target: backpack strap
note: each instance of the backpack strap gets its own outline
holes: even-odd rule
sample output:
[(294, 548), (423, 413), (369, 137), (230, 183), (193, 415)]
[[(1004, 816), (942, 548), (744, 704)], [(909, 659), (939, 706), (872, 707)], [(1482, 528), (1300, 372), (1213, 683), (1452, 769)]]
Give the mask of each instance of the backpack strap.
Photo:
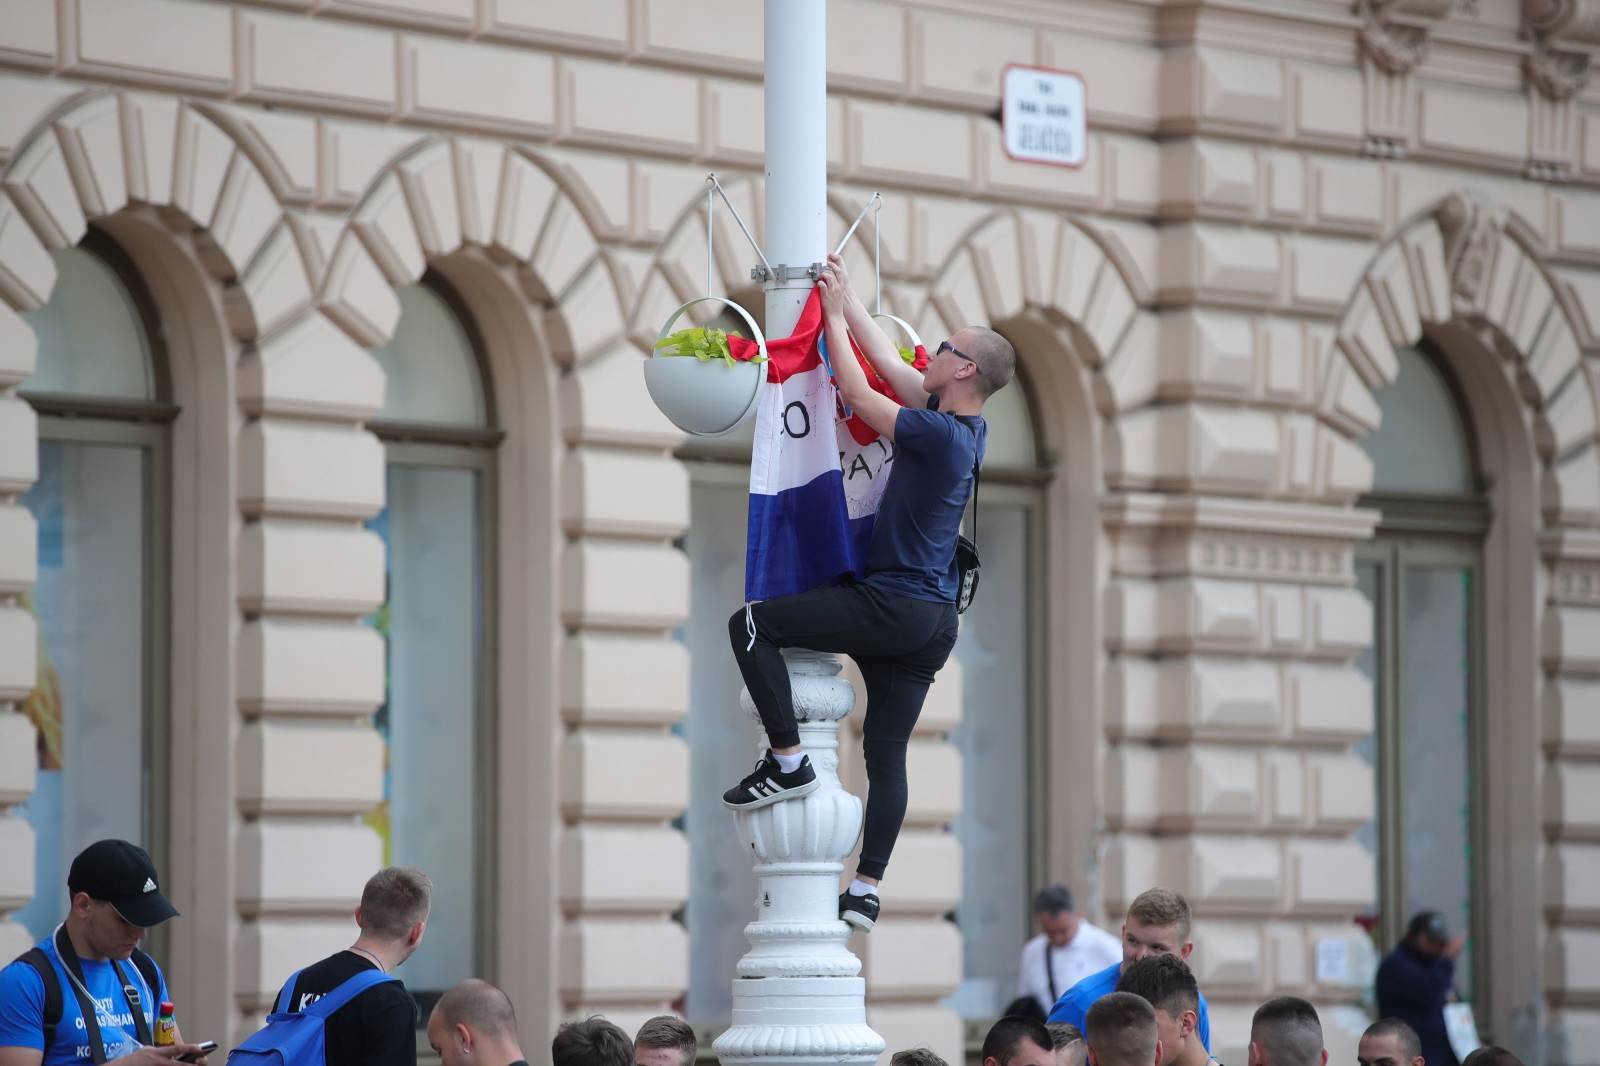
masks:
[(152, 996), (156, 998), (157, 1003), (153, 1004), (153, 1014), (158, 1012), (160, 996), (160, 976), (159, 969), (155, 961), (150, 955), (135, 947), (131, 960), (138, 971), (142, 976)]
[(86, 989), (86, 981), (81, 964), (63, 924), (57, 928), (54, 941), (58, 956), (69, 974), (74, 995), (78, 1003), (91, 1056), (95, 1066), (101, 1066), (107, 1059), (98, 1019), (99, 1015), (98, 1007), (88, 995)]
[(353, 975), (334, 989), (305, 1008), (301, 1013), (314, 1016), (325, 1020), (332, 1014), (358, 995), (376, 985), (388, 982), (398, 982), (399, 978), (376, 969), (370, 969)]
[(42, 1016), (42, 1025), (44, 1040), (44, 1052), (47, 1056), (54, 1041), (57, 1028), (63, 1012), (63, 1000), (59, 977), (48, 956), (42, 948), (35, 946), (21, 956), (15, 961), (31, 966), (38, 974), (44, 983), (44, 1002)]
[[(150, 1022), (146, 1017), (144, 1010), (143, 994), (118, 961), (113, 958), (110, 962), (114, 973), (121, 984), (134, 1021), (136, 1038), (141, 1045), (149, 1046), (153, 1044)], [(140, 975), (145, 976), (145, 985), (151, 996), (155, 998), (158, 994), (156, 983), (150, 979), (143, 967), (136, 963), (136, 967)], [(150, 1003), (152, 1016), (159, 1011), (159, 1003)]]
[[(979, 528), (978, 492), (981, 479), (981, 466), (975, 458), (972, 475), (974, 484), (973, 493), (973, 548), (977, 550)], [(975, 455), (976, 457), (976, 434), (975, 436)]]

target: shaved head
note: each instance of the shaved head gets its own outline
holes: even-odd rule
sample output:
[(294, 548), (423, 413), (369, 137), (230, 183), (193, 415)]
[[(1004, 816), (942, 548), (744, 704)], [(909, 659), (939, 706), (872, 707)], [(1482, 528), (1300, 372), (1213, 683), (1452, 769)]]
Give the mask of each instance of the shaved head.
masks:
[(464, 1024), (481, 1036), (499, 1039), (515, 1038), (517, 1026), (512, 1004), (508, 996), (496, 986), (480, 979), (468, 979), (446, 991), (436, 1005), (435, 1012), (446, 1027)]
[(970, 326), (960, 331), (961, 337), (959, 346), (962, 352), (973, 360), (979, 370), (974, 380), (981, 395), (986, 398), (998, 391), (1010, 382), (1015, 372), (1016, 355), (1014, 346), (1001, 335), (988, 327)]
[(1254, 1014), (1251, 1030), (1251, 1042), (1259, 1045), (1268, 1066), (1320, 1066), (1325, 1059), (1322, 1028), (1317, 1014), (1311, 1003), (1296, 997), (1280, 997), (1265, 1002)]
[(1358, 1049), (1358, 1061), (1365, 1066), (1408, 1066), (1423, 1061), (1419, 1036), (1409, 1024), (1399, 1018), (1388, 1017), (1374, 1023), (1362, 1034)]

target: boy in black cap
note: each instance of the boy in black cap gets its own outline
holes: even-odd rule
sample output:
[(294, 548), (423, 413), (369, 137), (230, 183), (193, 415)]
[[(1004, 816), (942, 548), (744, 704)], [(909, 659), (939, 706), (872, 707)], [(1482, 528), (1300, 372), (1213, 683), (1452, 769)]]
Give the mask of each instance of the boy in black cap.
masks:
[(1399, 1018), (1411, 1026), (1420, 1040), (1422, 1055), (1428, 1066), (1459, 1066), (1449, 1041), (1443, 1015), (1445, 1003), (1455, 998), (1454, 979), (1456, 961), (1464, 945), (1464, 934), (1452, 937), (1442, 914), (1428, 910), (1417, 913), (1410, 921), (1405, 938), (1381, 963), (1376, 976), (1375, 988), (1379, 1015), (1384, 1018)]
[(192, 1055), (203, 1065), (199, 1047), (180, 1042), (160, 1048), (152, 1047), (157, 1008), (170, 995), (158, 965), (137, 948), (147, 929), (178, 915), (161, 891), (154, 865), (145, 850), (124, 840), (103, 840), (89, 846), (73, 860), (68, 877), (70, 912), (53, 934), (0, 972), (0, 1066), (71, 1066), (86, 1059), (96, 1063), (118, 1058), (130, 1066), (169, 1066), (179, 1055)]

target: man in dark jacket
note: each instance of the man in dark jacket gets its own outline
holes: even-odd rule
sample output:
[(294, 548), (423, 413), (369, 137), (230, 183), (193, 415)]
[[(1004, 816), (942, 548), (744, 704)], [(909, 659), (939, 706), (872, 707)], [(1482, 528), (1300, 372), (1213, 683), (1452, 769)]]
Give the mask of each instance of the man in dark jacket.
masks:
[(1434, 911), (1422, 911), (1411, 919), (1404, 939), (1381, 963), (1376, 976), (1376, 995), (1379, 1016), (1403, 1019), (1414, 1029), (1419, 1038), (1423, 1057), (1428, 1066), (1458, 1066), (1458, 1060), (1449, 1043), (1443, 1015), (1445, 1004), (1455, 998), (1454, 979), (1456, 961), (1464, 945), (1465, 935), (1451, 936), (1442, 915)]

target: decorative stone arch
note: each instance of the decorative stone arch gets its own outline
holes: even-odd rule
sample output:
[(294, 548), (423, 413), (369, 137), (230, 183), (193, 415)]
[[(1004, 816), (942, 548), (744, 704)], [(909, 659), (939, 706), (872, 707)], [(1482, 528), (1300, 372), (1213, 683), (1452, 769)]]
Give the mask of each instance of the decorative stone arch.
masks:
[[(57, 279), (50, 252), (78, 244), (91, 222), (104, 228), (133, 259), (160, 306), (178, 411), (173, 429), (171, 555), (190, 564), (172, 567), (170, 885), (191, 920), (175, 925), (170, 955), (175, 987), (199, 1017), (233, 1025), (241, 1017), (228, 982), (205, 981), (204, 973), (236, 973), (260, 953), (241, 923), (240, 913), (270, 908), (263, 885), (271, 843), (263, 830), (217, 814), (236, 804), (251, 813), (271, 813), (275, 800), (262, 775), (262, 754), (274, 741), (258, 719), (244, 724), (221, 710), (234, 704), (247, 713), (296, 699), (321, 712), (363, 706), (364, 693), (342, 694), (310, 682), (297, 697), (283, 690), (285, 650), (261, 618), (267, 604), (286, 596), (320, 621), (299, 631), (301, 645), (333, 630), (341, 640), (381, 596), (381, 559), (357, 555), (357, 585), (310, 593), (277, 585), (267, 558), (284, 547), (256, 520), (276, 512), (346, 520), (379, 500), (324, 484), (308, 494), (282, 465), (283, 445), (270, 440), (259, 416), (277, 407), (319, 414), (341, 459), (361, 456), (357, 421), (376, 408), (382, 383), (364, 369), (360, 350), (324, 352), (350, 385), (333, 399), (308, 387), (303, 345), (268, 339), (304, 337), (312, 287), (303, 264), (302, 224), (282, 208), (272, 170), (207, 109), (170, 98), (89, 91), (55, 107), (23, 138), (0, 179), (0, 444), (7, 493), (24, 492), (36, 475), (33, 411), (13, 391), (34, 369), (37, 343), (21, 313), (46, 303)], [(0, 659), (9, 663), (3, 700), (19, 699), (32, 687), (35, 671), (32, 622), (10, 618)], [(4, 519), (19, 539), (5, 557), (31, 561), (32, 521)], [(7, 591), (29, 588), (35, 576), (31, 564), (8, 573)], [(14, 501), (0, 511), (20, 514)]]
[(1381, 249), (1340, 320), (1337, 343), (1348, 368), (1332, 367), (1319, 407), (1327, 421), (1354, 440), (1376, 426), (1377, 409), (1369, 391), (1391, 383), (1397, 370), (1393, 348), (1416, 343), (1431, 332), (1473, 336), (1479, 345), (1505, 362), (1510, 384), (1524, 402), (1542, 473), (1540, 511), (1549, 526), (1600, 527), (1600, 397), (1561, 289), (1539, 259), (1538, 239), (1530, 226), (1505, 209), (1470, 195), (1456, 194), (1408, 224)]
[(1152, 290), (1119, 243), (1082, 222), (1054, 212), (1004, 208), (976, 223), (934, 274), (914, 323), (930, 342), (972, 324), (989, 324), (1017, 346), (1020, 371), (1031, 389), (1042, 454), (1054, 472), (1045, 489), (1048, 528), (1046, 622), (1050, 643), (1046, 680), (1050, 700), (1047, 762), (1062, 771), (1051, 775), (1048, 808), (1063, 815), (1052, 820), (1046, 842), (1049, 878), (1089, 889), (1097, 871), (1096, 832), (1101, 821), (1103, 745), (1080, 743), (1084, 736), (1100, 736), (1100, 696), (1106, 661), (1100, 630), (1108, 563), (1099, 550), (1107, 454), (1115, 450), (1122, 416), (1154, 398), (1157, 380), (1155, 315), (1147, 310)]
[[(1575, 800), (1593, 773), (1579, 708), (1594, 706), (1600, 660), (1593, 637), (1600, 618), (1600, 360), (1586, 352), (1562, 287), (1541, 260), (1535, 231), (1512, 212), (1471, 194), (1456, 193), (1413, 219), (1380, 249), (1337, 324), (1337, 352), (1323, 383), (1318, 415), (1352, 442), (1377, 425), (1378, 409), (1371, 393), (1393, 381), (1397, 371), (1395, 349), (1431, 338), (1451, 369), (1476, 432), (1495, 519), (1485, 543), (1485, 749), (1492, 753), (1483, 789), (1489, 858), (1488, 959), (1479, 958), (1491, 982), (1495, 1032), (1532, 1048), (1546, 1000), (1558, 1009), (1576, 978), (1576, 938), (1560, 929), (1561, 917), (1594, 909), (1579, 866), (1586, 854), (1568, 842), (1590, 836)], [(1542, 900), (1550, 931), (1536, 909), (1495, 905), (1507, 899)], [(1512, 944), (1538, 944), (1539, 953), (1507, 949)], [(1560, 1022), (1551, 1032), (1559, 1047)]]
[[(669, 822), (681, 812), (687, 749), (669, 730), (688, 706), (688, 659), (671, 634), (688, 612), (687, 565), (671, 543), (688, 525), (688, 479), (668, 451), (681, 437), (650, 402), (623, 326), (628, 280), (597, 236), (604, 228), (592, 194), (573, 170), (524, 148), (479, 140), (430, 138), (397, 156), (372, 182), (333, 241), (318, 303), (354, 344), (376, 348), (391, 337), (400, 313), (394, 288), (416, 283), (430, 267), (450, 279), (483, 334), (499, 425), (505, 435), (496, 460), (498, 586), (496, 896), (492, 911), (498, 980), (517, 1001), (532, 1004), (533, 1041), (549, 1040), (560, 1018), (593, 1011), (659, 1013), (685, 985), (687, 937), (671, 917), (687, 893), (687, 848)], [(661, 788), (616, 780), (617, 767), (654, 766)], [(644, 873), (619, 882), (614, 872), (625, 867)]]

